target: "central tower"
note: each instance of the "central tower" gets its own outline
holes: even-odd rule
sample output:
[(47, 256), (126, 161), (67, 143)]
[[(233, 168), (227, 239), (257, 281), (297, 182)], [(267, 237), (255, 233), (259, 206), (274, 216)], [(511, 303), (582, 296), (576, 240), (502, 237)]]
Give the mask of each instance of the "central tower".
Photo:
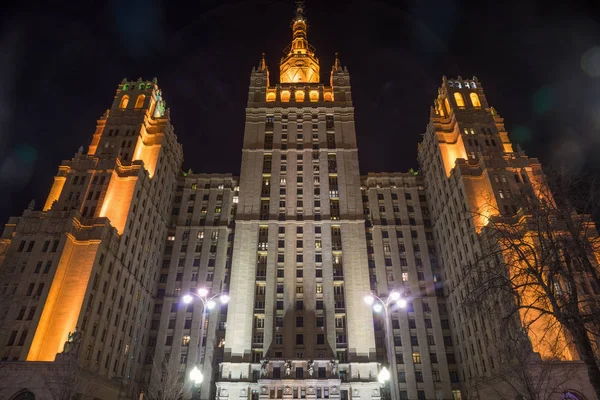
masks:
[(304, 7), (302, 2), (298, 2), (295, 17), (292, 21), (293, 38), (292, 43), (283, 51), (288, 54), (282, 58), (280, 65), (280, 81), (283, 83), (300, 82), (319, 83), (320, 79), (319, 70), (319, 63), (314, 54), (314, 48), (308, 43), (307, 36), (307, 23), (304, 14)]
[(370, 292), (365, 226), (349, 73), (336, 59), (331, 71), (329, 86), (320, 82), (318, 61), (306, 39), (306, 23), (303, 6), (299, 3), (293, 23), (293, 41), (280, 63), (280, 82), (271, 86), (264, 55), (257, 68), (252, 69), (247, 108), (240, 180), (240, 194), (237, 212), (224, 357), (217, 380), (216, 399), (317, 398), (346, 399), (359, 396), (363, 399), (380, 399), (372, 313), (363, 301), (364, 295)]

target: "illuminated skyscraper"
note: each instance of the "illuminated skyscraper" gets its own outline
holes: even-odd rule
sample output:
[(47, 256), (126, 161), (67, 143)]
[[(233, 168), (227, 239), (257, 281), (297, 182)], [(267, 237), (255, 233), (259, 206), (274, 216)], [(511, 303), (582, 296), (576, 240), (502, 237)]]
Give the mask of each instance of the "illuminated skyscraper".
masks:
[[(2, 235), (1, 242), (3, 253), (2, 270), (6, 279), (2, 290), (4, 313), (1, 327), (2, 339), (1, 355), (3, 361), (53, 361), (73, 332), (79, 331), (75, 356), (83, 367), (108, 380), (116, 378), (129, 387), (140, 373), (148, 338), (149, 322), (154, 301), (156, 277), (164, 248), (176, 181), (182, 162), (182, 150), (176, 139), (157, 81), (140, 81), (124, 81), (119, 85), (111, 107), (99, 120), (87, 151), (81, 149), (73, 158), (62, 163), (42, 210), (34, 212), (33, 205), (19, 217), (11, 218)], [(113, 387), (100, 381), (98, 395), (109, 396)]]
[[(389, 399), (377, 379), (383, 366), (391, 369), (396, 400), (460, 400), (465, 395), (495, 398), (483, 389), (492, 387), (501, 357), (490, 343), (493, 328), (503, 323), (490, 316), (462, 310), (470, 264), (479, 250), (478, 237), (490, 214), (511, 216), (517, 213), (510, 201), (542, 173), (539, 162), (513, 150), (502, 119), (488, 103), (478, 79), (443, 79), (418, 153), (421, 172), (360, 174), (349, 71), (335, 58), (326, 83), (321, 81), (321, 67), (308, 40), (304, 6), (299, 2), (292, 24), (292, 41), (280, 63), (278, 83), (270, 74), (264, 55), (250, 77), (240, 175), (182, 173), (183, 156), (157, 81), (123, 81), (118, 87), (111, 108), (99, 119), (89, 147), (61, 164), (42, 211), (32, 205), (19, 217), (10, 218), (0, 239), (0, 358), (7, 364), (0, 377), (0, 397), (45, 398), (45, 391), (65, 389), (103, 399), (164, 396), (168, 398), (188, 397), (192, 392), (202, 399)], [(590, 389), (581, 373), (581, 363), (568, 364), (577, 371), (563, 386)], [(363, 301), (371, 294), (393, 303), (387, 316)], [(59, 376), (77, 374), (81, 379), (61, 381), (52, 370), (65, 365), (78, 368), (60, 371)], [(196, 368), (204, 375), (199, 390), (194, 390), (189, 373)], [(545, 343), (531, 336), (532, 350), (547, 358)], [(575, 353), (565, 352), (563, 359), (576, 359)]]
[(217, 398), (248, 396), (283, 395), (347, 397), (350, 390), (369, 398), (378, 390), (372, 310), (363, 303), (363, 296), (370, 291), (359, 168), (349, 74), (337, 59), (331, 70), (328, 85), (320, 82), (320, 66), (307, 39), (307, 25), (301, 4), (292, 23), (293, 41), (281, 63), (279, 83), (272, 84), (264, 58), (252, 72), (247, 109), (240, 180), (240, 195), (236, 219), (236, 224), (224, 360), (217, 384)]

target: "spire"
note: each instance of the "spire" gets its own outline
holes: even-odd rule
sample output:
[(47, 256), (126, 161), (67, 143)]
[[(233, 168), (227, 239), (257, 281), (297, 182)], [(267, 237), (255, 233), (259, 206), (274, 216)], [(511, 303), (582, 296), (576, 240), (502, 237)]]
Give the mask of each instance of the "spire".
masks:
[(296, 10), (296, 16), (294, 20), (294, 22), (300, 21), (304, 21), (304, 1), (300, 0), (295, 2), (297, 7)]
[(333, 68), (336, 72), (337, 71), (341, 69), (340, 64), (339, 57), (339, 53), (336, 52), (335, 55), (335, 59)]
[(280, 65), (280, 82), (285, 83), (298, 82), (319, 83), (319, 65), (318, 60), (314, 54), (314, 48), (308, 43), (307, 36), (307, 24), (304, 12), (305, 10), (304, 1), (296, 1), (296, 11), (295, 16), (292, 21), (292, 28), (293, 34), (292, 43), (283, 51), (287, 54), (282, 59)]
[(266, 63), (265, 57), (265, 53), (263, 51), (261, 58), (261, 60), (259, 64), (259, 69), (260, 71), (264, 71), (268, 69)]

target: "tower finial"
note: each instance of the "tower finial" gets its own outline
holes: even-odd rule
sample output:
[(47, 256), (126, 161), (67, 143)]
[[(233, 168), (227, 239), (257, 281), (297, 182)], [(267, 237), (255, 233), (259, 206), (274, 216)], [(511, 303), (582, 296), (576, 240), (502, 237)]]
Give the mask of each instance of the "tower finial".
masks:
[(335, 54), (334, 69), (336, 71), (340, 69), (339, 53), (336, 52)]
[(303, 0), (300, 0), (296, 1), (296, 16), (294, 21), (303, 21), (304, 19), (304, 2)]
[(263, 71), (267, 70), (267, 67), (265, 57), (265, 52), (261, 53), (261, 60), (259, 64), (259, 70)]

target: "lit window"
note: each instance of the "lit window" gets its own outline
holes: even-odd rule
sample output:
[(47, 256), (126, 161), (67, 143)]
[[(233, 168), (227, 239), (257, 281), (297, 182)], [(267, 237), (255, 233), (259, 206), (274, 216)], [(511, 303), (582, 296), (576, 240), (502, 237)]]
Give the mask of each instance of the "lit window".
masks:
[(465, 106), (464, 99), (461, 93), (455, 91), (454, 96), (456, 104), (459, 108), (464, 108)]
[(274, 102), (276, 99), (276, 93), (274, 92), (271, 92), (267, 93), (266, 101), (269, 102)]
[(295, 91), (295, 101), (298, 102), (303, 102), (305, 98), (305, 92), (302, 90), (299, 90)]
[(420, 364), (421, 362), (421, 357), (419, 352), (414, 352), (412, 355), (413, 359), (413, 363), (416, 364)]
[(282, 103), (283, 102), (289, 102), (290, 100), (290, 91), (288, 90), (282, 90), (280, 94)]
[(129, 100), (129, 96), (125, 95), (122, 99), (120, 104), (120, 108), (123, 109), (127, 107)]
[(309, 95), (310, 97), (310, 101), (313, 102), (318, 102), (319, 98), (319, 92), (316, 90), (312, 90)]
[(408, 280), (408, 272), (402, 272), (402, 280), (403, 282), (407, 282)]
[(184, 335), (182, 339), (182, 345), (184, 346), (188, 346), (190, 341), (190, 336), (188, 335)]
[(173, 241), (175, 240), (175, 236), (174, 235), (170, 235), (169, 237), (168, 235), (168, 241)]
[(145, 95), (139, 95), (136, 101), (135, 108), (142, 108), (144, 104), (145, 99)]
[(470, 97), (472, 105), (476, 108), (480, 108), (481, 106), (481, 105), (478, 94), (473, 92), (471, 94), (470, 92)]

